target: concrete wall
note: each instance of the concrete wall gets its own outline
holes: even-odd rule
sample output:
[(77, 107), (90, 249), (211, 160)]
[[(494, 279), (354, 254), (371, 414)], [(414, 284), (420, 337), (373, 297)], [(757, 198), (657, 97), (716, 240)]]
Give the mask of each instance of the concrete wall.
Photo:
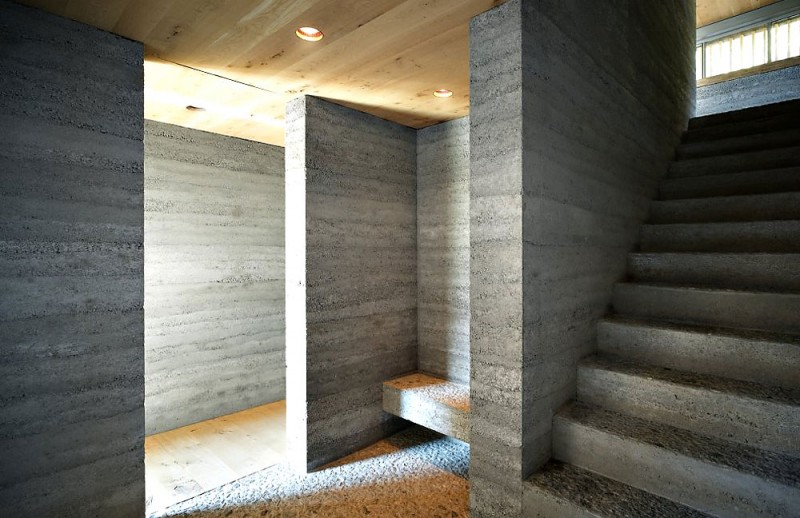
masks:
[(659, 178), (664, 175), (694, 104), (694, 2), (641, 2), (634, 0), (603, 2), (513, 0), (473, 20), (471, 31), (471, 357), (471, 494), (473, 516), (520, 516), (520, 483), (550, 457), (552, 414), (575, 394), (576, 362), (595, 348), (595, 321), (608, 310), (613, 282), (624, 277), (626, 253), (633, 248)]
[(3, 1), (0, 10), (0, 316), (0, 515), (33, 517), (142, 516), (144, 512), (143, 212), (143, 45), (43, 12)]
[(285, 398), (284, 286), (284, 148), (149, 121), (145, 122), (145, 327), (146, 433), (155, 433)]
[(416, 198), (415, 192), (416, 134), (415, 130), (313, 97), (301, 97), (287, 106), (286, 161), (287, 253), (286, 286), (287, 308), (287, 391), (288, 448), (299, 469), (312, 468), (356, 450), (398, 429), (403, 422), (382, 411), (382, 381), (417, 369)]
[(713, 84), (697, 88), (697, 96), (696, 117), (711, 114), (736, 110), (800, 98), (800, 64), (790, 67)]
[(469, 375), (469, 118), (463, 118), (419, 130), (417, 134), (417, 236), (419, 369), (443, 378), (468, 384)]

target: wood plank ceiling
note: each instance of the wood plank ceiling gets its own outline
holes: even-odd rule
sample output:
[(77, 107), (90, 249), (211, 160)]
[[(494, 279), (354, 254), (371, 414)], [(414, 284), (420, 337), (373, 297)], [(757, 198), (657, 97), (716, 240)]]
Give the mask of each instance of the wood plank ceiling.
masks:
[[(145, 66), (145, 118), (283, 146), (284, 109), (287, 101), (301, 94), (316, 95), (416, 128), (468, 115), (469, 103), (468, 53), (468, 22), (472, 17), (506, 0), (66, 0), (21, 0), (25, 3), (144, 43), (147, 56)], [(775, 0), (697, 0), (698, 26), (774, 2)], [(293, 35), (296, 27), (313, 25), (326, 33), (322, 42), (304, 42)], [(441, 87), (454, 91), (453, 97), (445, 99), (434, 97), (431, 92)]]

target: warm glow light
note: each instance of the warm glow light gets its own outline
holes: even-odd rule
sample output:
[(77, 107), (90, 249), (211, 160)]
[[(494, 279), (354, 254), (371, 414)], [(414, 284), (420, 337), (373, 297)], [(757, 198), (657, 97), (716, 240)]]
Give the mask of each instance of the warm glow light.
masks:
[(434, 90), (433, 95), (440, 98), (446, 98), (450, 97), (454, 94), (451, 90), (445, 89)]
[(295, 32), (297, 37), (306, 41), (316, 42), (321, 40), (324, 36), (320, 30), (313, 27), (299, 27)]

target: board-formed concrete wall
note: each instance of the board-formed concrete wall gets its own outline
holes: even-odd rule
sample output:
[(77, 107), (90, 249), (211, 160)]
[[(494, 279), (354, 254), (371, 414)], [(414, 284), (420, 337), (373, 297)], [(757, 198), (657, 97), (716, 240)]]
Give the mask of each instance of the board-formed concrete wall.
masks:
[(0, 516), (23, 517), (144, 516), (143, 211), (143, 45), (41, 11), (1, 1), (0, 10), (0, 349)]
[(697, 97), (696, 116), (701, 116), (792, 100), (800, 98), (800, 65), (793, 66), (713, 84), (697, 88)]
[(417, 235), (419, 369), (443, 378), (463, 383), (469, 382), (469, 118), (463, 118), (418, 130), (417, 135)]
[(417, 369), (416, 174), (416, 131), (315, 97), (300, 97), (287, 105), (286, 176), (287, 422), (289, 455), (300, 470), (312, 468), (351, 452), (398, 430), (404, 422), (382, 411), (382, 382)]
[(285, 398), (284, 326), (284, 148), (151, 121), (145, 121), (145, 327), (146, 433), (151, 434)]
[(633, 0), (602, 2), (513, 0), (473, 20), (471, 30), (471, 381), (471, 494), (473, 516), (519, 516), (522, 512), (520, 483), (550, 457), (552, 414), (575, 394), (576, 362), (595, 348), (596, 321), (608, 310), (614, 281), (624, 277), (626, 253), (633, 248), (659, 178), (664, 175), (694, 106), (694, 1), (644, 2)]

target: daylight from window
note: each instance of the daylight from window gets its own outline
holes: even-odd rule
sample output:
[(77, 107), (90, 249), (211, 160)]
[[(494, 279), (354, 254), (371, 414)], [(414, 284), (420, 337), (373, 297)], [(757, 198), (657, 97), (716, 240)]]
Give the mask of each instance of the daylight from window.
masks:
[(794, 57), (800, 56), (800, 16), (795, 16), (790, 18), (751, 28), (741, 32), (703, 43), (696, 48), (697, 73), (696, 78), (701, 79), (720, 75)]

